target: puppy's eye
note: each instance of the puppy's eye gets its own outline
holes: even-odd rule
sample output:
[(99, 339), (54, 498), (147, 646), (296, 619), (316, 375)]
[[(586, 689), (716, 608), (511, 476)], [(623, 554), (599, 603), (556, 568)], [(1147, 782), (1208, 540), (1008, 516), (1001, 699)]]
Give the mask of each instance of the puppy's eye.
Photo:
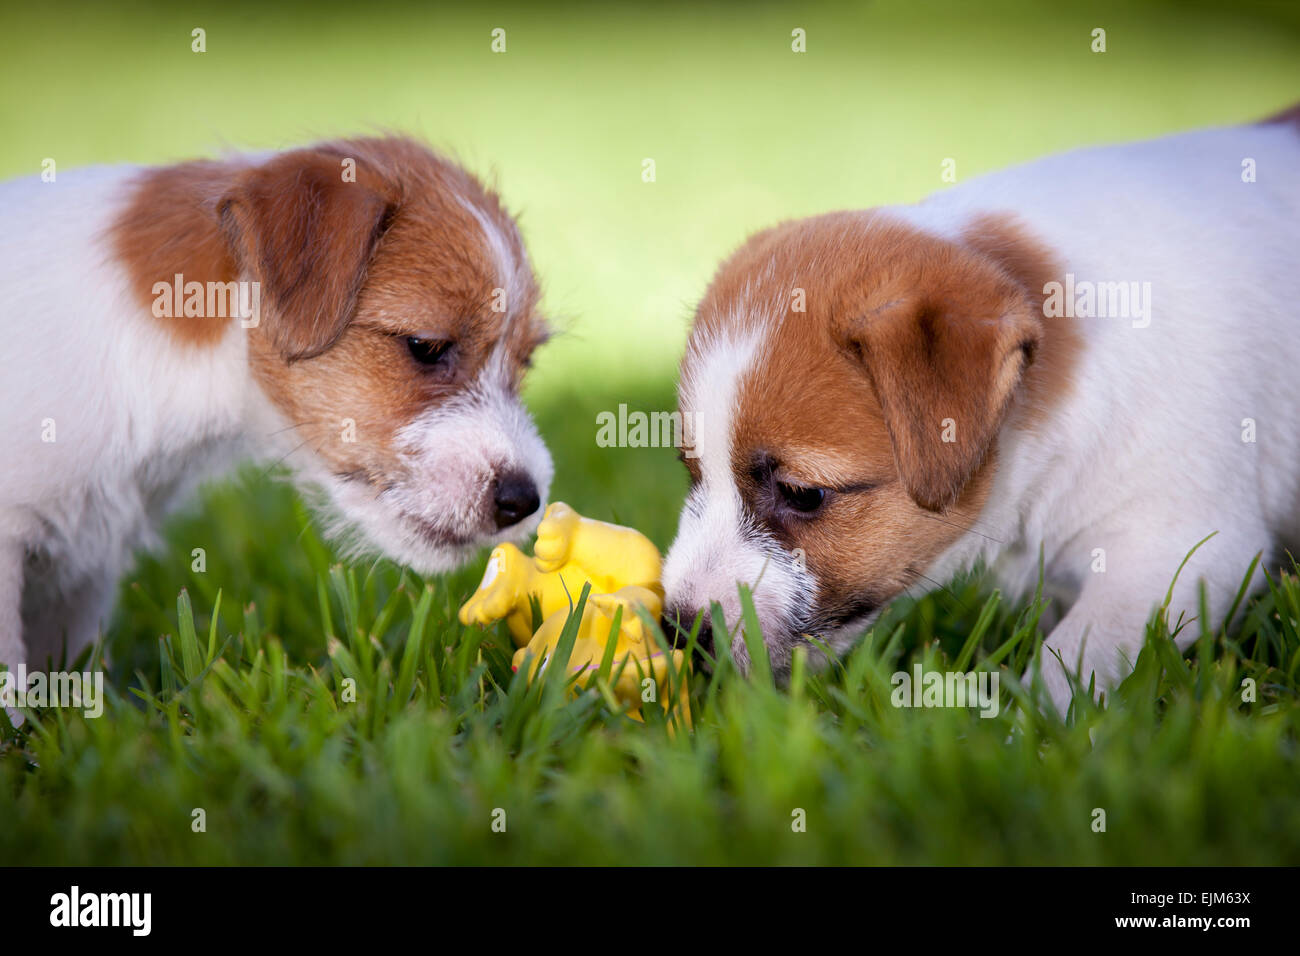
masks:
[(406, 343), (412, 357), (421, 364), (430, 366), (438, 364), (451, 348), (452, 342), (445, 340), (411, 336), (406, 338)]
[(825, 489), (817, 487), (806, 487), (793, 485), (782, 482), (777, 482), (777, 489), (784, 503), (792, 509), (798, 512), (808, 514), (816, 511), (822, 506), (825, 496)]

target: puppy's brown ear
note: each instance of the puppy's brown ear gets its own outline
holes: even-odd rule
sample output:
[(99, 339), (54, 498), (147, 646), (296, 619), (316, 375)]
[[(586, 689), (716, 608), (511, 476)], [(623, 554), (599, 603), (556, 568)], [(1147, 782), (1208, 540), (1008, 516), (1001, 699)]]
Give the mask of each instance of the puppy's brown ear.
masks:
[(372, 254), (391, 217), (394, 204), (373, 187), (343, 178), (339, 157), (305, 149), (284, 154), (242, 174), (236, 184), (218, 202), (216, 214), (245, 271), (260, 283), (266, 330), (278, 351), (288, 361), (310, 358), (328, 349), (341, 335), (353, 313)]
[(883, 414), (897, 467), (909, 497), (926, 510), (944, 511), (956, 502), (990, 450), (1014, 392), (1041, 339), (1041, 323), (1016, 285), (996, 271), (987, 288), (969, 296), (917, 294), (914, 298), (899, 300), (851, 324), (848, 340), (864, 366)]

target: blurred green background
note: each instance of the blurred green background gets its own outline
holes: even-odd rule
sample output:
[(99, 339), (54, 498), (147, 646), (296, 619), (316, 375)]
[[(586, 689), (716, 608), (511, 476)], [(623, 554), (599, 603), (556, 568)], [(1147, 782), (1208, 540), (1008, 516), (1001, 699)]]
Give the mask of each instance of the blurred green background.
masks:
[[(781, 219), (837, 208), (916, 200), (941, 187), (940, 161), (955, 158), (959, 178), (1073, 146), (1151, 136), (1200, 125), (1249, 121), (1300, 98), (1300, 34), (1295, 3), (981, 3), (898, 1), (832, 4), (448, 5), (369, 2), (148, 4), (6, 3), (0, 39), (0, 176), (31, 174), (50, 156), (64, 169), (88, 163), (173, 161), (236, 148), (275, 148), (388, 128), (418, 134), (497, 183), (523, 229), (546, 289), (545, 305), (568, 332), (541, 356), (531, 389), (546, 400), (576, 381), (599, 383), (615, 406), (621, 389), (671, 376), (692, 309), (717, 261), (752, 231)], [(1107, 53), (1090, 52), (1090, 30), (1107, 29)], [(191, 29), (206, 29), (207, 53), (191, 53)], [(491, 30), (506, 30), (507, 53), (490, 52)], [(807, 53), (791, 52), (791, 30), (806, 30)], [(657, 182), (641, 181), (644, 158), (655, 159)]]

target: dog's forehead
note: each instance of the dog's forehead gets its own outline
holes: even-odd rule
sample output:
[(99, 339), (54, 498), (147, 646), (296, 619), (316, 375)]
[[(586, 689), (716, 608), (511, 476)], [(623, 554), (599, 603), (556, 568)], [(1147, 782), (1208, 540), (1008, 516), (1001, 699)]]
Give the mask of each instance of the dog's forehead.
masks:
[(468, 197), (458, 196), (447, 206), (418, 201), (401, 205), (371, 262), (367, 285), (381, 289), (398, 284), (397, 292), (417, 289), (424, 297), (465, 313), (483, 311), (499, 316), (526, 316), (536, 304), (539, 291), (529, 261), (513, 228), (499, 222)]
[(735, 328), (720, 334), (707, 333), (693, 336), (684, 359), (679, 389), (679, 404), (684, 414), (690, 415), (693, 426), (693, 456), (700, 464), (702, 482), (706, 488), (724, 489), (734, 487), (730, 464), (733, 452), (734, 428), (744, 383), (752, 372), (762, 340), (762, 329)]
[(462, 335), (480, 334), (493, 341), (504, 337), (525, 350), (545, 337), (545, 328), (535, 313), (540, 293), (525, 244), (515, 222), (496, 193), (463, 168), (428, 149), (400, 138), (341, 142), (328, 147), (340, 155), (356, 156), (358, 181), (384, 195), (392, 203), (383, 236), (369, 265), (364, 296), (370, 311), (417, 329), (426, 313), (431, 331), (459, 324)]
[(731, 487), (742, 481), (759, 456), (778, 461), (803, 480), (834, 486), (852, 483), (888, 471), (892, 461), (889, 435), (870, 382), (862, 367), (836, 346), (821, 317), (789, 312), (781, 317), (770, 311), (762, 321), (754, 321), (752, 311), (748, 321), (731, 322), (726, 330), (706, 330), (694, 336), (683, 365), (680, 393), (681, 410), (691, 413), (694, 425), (694, 450), (705, 486)]
[[(854, 352), (854, 332), (861, 324), (925, 304), (961, 305), (964, 291), (1000, 287), (1004, 279), (996, 269), (983, 268), (954, 242), (918, 229), (885, 210), (837, 213), (785, 223), (753, 236), (720, 267), (699, 306), (682, 370), (681, 405), (699, 418), (696, 431), (709, 439), (696, 442), (699, 458), (730, 458), (733, 469), (744, 473), (756, 453), (811, 462), (799, 477), (831, 483), (887, 473), (893, 459), (890, 435), (862, 355)], [(706, 424), (706, 416), (724, 419)]]
[(519, 313), (536, 300), (538, 289), (525, 247), (514, 220), (504, 213), (494, 197), (481, 193), (457, 195), (456, 201), (469, 215), (471, 222), (468, 227), (467, 245), (476, 243), (481, 251), (476, 261), (491, 274), (495, 293), (510, 312)]
[(975, 286), (998, 284), (1004, 277), (950, 237), (918, 227), (905, 220), (897, 210), (875, 209), (832, 213), (784, 223), (749, 237), (718, 269), (697, 309), (695, 329), (714, 334), (739, 324), (764, 325), (786, 316), (818, 318), (827, 323), (851, 321), (882, 309), (902, 305), (928, 296), (950, 299)]

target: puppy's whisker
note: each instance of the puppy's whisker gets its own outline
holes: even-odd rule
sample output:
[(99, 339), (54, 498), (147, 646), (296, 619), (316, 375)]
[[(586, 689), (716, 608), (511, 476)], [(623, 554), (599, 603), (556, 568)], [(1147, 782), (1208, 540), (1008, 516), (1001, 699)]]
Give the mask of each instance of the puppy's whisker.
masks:
[(930, 519), (934, 520), (965, 532), (969, 532), (999, 544), (1006, 545), (1005, 541), (980, 531), (975, 528), (976, 522), (972, 522), (968, 525), (963, 525), (959, 523), (950, 521), (923, 509), (917, 509), (919, 513)]
[(328, 421), (322, 420), (320, 421), (313, 421), (293, 422), (283, 428), (266, 433), (268, 438), (295, 429), (305, 427), (323, 426), (333, 424)]
[[(309, 444), (309, 440), (304, 440), (297, 445), (282, 456), (265, 469), (262, 473), (262, 478), (269, 478), (272, 472), (286, 461), (286, 460), (305, 446)], [(313, 451), (319, 453), (319, 447), (313, 445)]]

